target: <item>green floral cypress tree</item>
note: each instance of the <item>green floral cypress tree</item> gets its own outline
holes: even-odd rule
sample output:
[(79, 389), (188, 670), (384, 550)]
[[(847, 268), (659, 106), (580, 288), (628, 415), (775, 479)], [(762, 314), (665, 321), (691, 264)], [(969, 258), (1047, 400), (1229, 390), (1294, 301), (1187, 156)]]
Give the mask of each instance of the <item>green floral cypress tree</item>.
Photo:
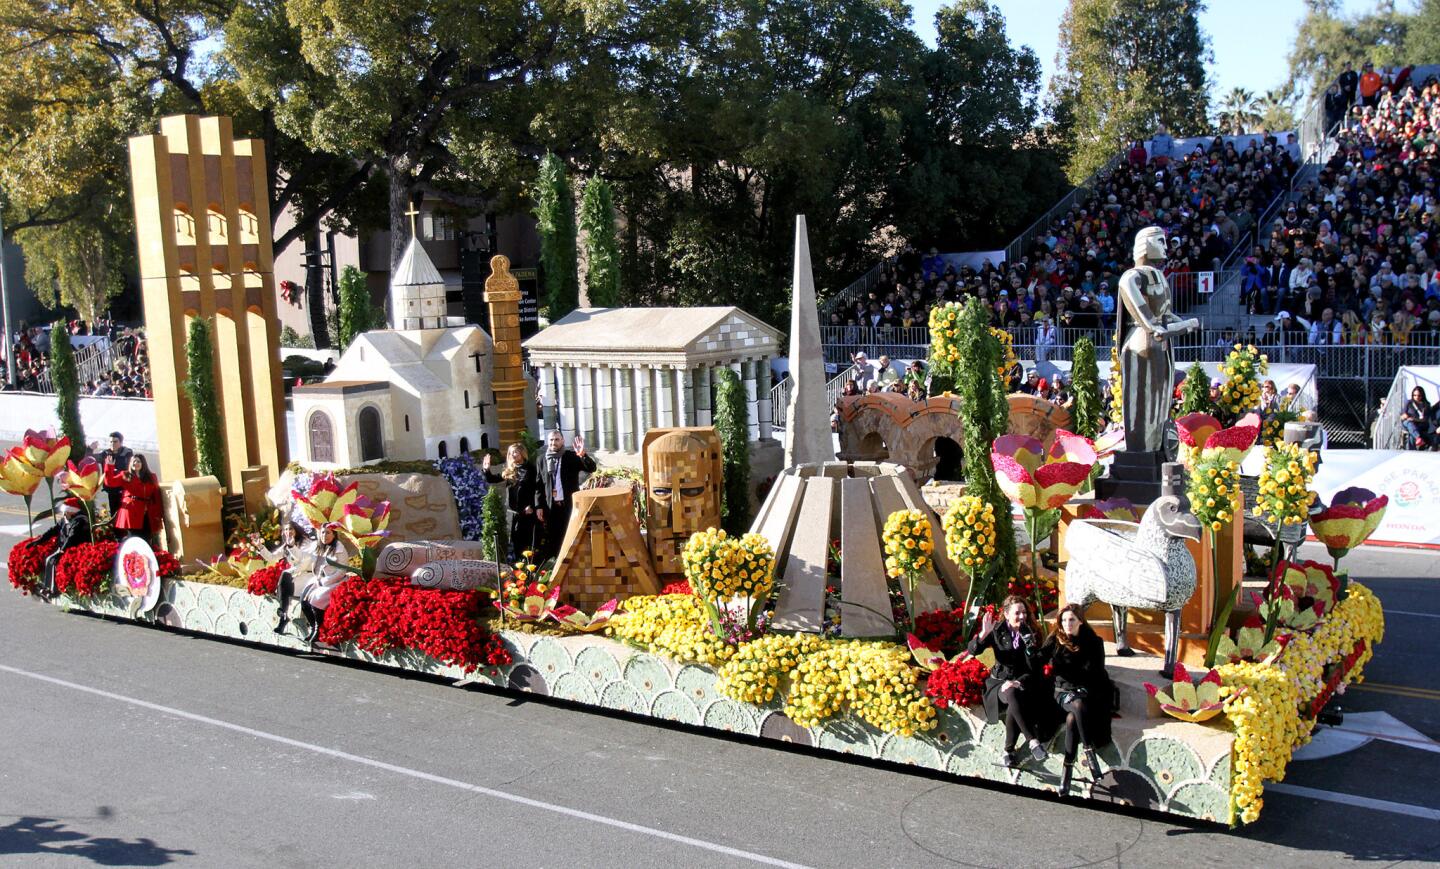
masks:
[(597, 307), (614, 307), (619, 303), (620, 285), (620, 263), (615, 214), (611, 189), (607, 180), (597, 176), (590, 180), (583, 192), (580, 213), (580, 228), (584, 231), (588, 267), (586, 282), (589, 304)]
[(1092, 339), (1083, 336), (1075, 344), (1072, 366), (1072, 386), (1074, 398), (1072, 413), (1072, 422), (1076, 433), (1088, 438), (1096, 438), (1102, 427), (1102, 404), (1095, 347)]
[(70, 440), (72, 451), (77, 458), (85, 453), (86, 441), (78, 407), (79, 393), (78, 373), (68, 330), (62, 321), (56, 321), (52, 326), (49, 364), (52, 381), (57, 399), (57, 413), (60, 423), (61, 433)]
[(574, 201), (562, 161), (555, 154), (547, 154), (540, 165), (536, 182), (535, 213), (541, 238), (541, 262), (544, 274), (545, 296), (548, 317), (552, 323), (578, 307), (579, 293), (577, 271), (577, 245)]
[(354, 266), (346, 266), (342, 271), (339, 282), (338, 343), (341, 351), (347, 348), (356, 336), (377, 327), (378, 323), (372, 321), (373, 308), (368, 287), (364, 273)]
[(724, 483), (722, 509), (722, 527), (732, 535), (742, 534), (748, 529), (750, 520), (749, 487), (750, 473), (749, 458), (747, 397), (739, 376), (730, 368), (718, 368), (715, 374), (716, 405), (714, 413), (714, 423), (722, 443), (722, 456)]
[(993, 441), (1008, 430), (1008, 402), (998, 371), (1002, 358), (1000, 344), (988, 330), (988, 319), (984, 304), (972, 297), (963, 310), (958, 337), (959, 360), (956, 366), (956, 384), (961, 404), (959, 414), (963, 423), (963, 455), (967, 493), (981, 498), (994, 506), (997, 521), (996, 560), (998, 581), (990, 586), (1000, 596), (1007, 585), (1003, 580), (1016, 576), (1018, 567), (1014, 530), (1009, 500), (999, 488), (990, 456)]
[(187, 346), (187, 377), (183, 384), (183, 388), (191, 404), (193, 429), (196, 446), (196, 473), (201, 476), (214, 475), (224, 483), (226, 479), (223, 436), (214, 375), (212, 342), (208, 321), (197, 317), (190, 322)]
[(484, 499), (482, 509), (482, 544), (485, 561), (503, 561), (508, 559), (508, 528), (506, 512), (505, 486), (498, 484), (491, 484)]
[(1181, 388), (1181, 400), (1175, 412), (1176, 418), (1193, 413), (1202, 413), (1215, 414), (1216, 408), (1210, 398), (1211, 380), (1200, 362), (1195, 362), (1188, 370)]

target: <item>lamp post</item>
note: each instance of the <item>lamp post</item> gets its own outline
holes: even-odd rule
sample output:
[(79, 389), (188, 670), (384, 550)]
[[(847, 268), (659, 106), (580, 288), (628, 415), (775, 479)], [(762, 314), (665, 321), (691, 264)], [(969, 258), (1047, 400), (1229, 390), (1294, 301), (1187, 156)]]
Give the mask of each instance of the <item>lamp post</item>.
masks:
[(4, 244), (3, 218), (0, 218), (0, 319), (3, 326), (5, 341), (3, 349), (6, 365), (7, 385), (12, 386), (16, 383), (13, 345), (11, 339), (11, 324), (9, 311), (8, 288), (8, 279), (6, 273), (6, 260)]

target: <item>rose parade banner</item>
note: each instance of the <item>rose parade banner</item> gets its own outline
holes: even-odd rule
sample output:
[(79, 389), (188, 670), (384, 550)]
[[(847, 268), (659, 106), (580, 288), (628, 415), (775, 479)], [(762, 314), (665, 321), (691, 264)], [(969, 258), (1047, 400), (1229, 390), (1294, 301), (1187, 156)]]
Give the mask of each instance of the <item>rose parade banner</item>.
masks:
[(1337, 491), (1350, 487), (1359, 487), (1389, 495), (1389, 505), (1383, 519), (1371, 538), (1371, 542), (1440, 547), (1440, 453), (1382, 450), (1322, 450), (1320, 464), (1314, 486), (1322, 501), (1328, 503)]

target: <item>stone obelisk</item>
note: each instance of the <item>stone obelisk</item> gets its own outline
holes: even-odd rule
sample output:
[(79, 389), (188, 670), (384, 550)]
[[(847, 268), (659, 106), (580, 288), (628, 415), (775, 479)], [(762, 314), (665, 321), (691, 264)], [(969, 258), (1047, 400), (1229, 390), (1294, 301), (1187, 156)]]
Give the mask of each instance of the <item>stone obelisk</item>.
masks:
[(527, 384), (522, 365), (519, 319), (519, 302), (521, 295), (518, 281), (509, 270), (510, 264), (506, 255), (494, 255), (491, 260), (492, 274), (486, 279), (484, 297), (489, 308), (493, 347), (493, 362), (492, 387), (495, 397), (498, 434), (502, 451), (511, 444), (519, 442), (521, 434), (527, 427)]
[(791, 321), (789, 339), (789, 370), (793, 381), (786, 410), (785, 449), (785, 467), (792, 467), (798, 464), (832, 461), (836, 459), (830, 429), (825, 370), (820, 337), (816, 297), (808, 244), (806, 218), (797, 214)]

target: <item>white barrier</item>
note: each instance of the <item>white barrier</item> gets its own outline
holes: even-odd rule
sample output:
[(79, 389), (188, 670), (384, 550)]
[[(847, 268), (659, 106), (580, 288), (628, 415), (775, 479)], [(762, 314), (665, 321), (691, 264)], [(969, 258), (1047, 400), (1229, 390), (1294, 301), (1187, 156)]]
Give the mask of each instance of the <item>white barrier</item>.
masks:
[[(157, 452), (159, 447), (153, 400), (148, 399), (107, 397), (82, 397), (79, 401), (81, 421), (89, 441), (100, 441), (103, 446), (108, 446), (106, 438), (111, 431), (119, 431), (124, 435), (127, 447), (143, 452)], [(4, 392), (0, 394), (0, 443), (19, 442), (27, 429), (59, 428), (56, 397), (52, 394)]]
[(1321, 461), (1314, 487), (1324, 504), (1328, 505), (1336, 492), (1355, 485), (1389, 497), (1389, 505), (1384, 518), (1371, 538), (1372, 542), (1433, 546), (1440, 546), (1440, 453), (1386, 450), (1321, 450)]

